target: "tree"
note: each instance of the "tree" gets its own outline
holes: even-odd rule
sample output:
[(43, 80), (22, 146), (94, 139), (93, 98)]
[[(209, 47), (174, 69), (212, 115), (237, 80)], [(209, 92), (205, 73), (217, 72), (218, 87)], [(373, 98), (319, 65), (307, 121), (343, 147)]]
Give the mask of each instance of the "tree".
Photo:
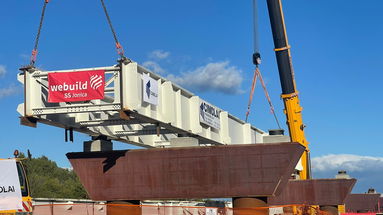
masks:
[[(45, 156), (42, 156), (38, 158), (34, 158), (23, 160), (23, 163), (26, 169), (31, 195), (34, 198), (67, 198), (80, 199), (89, 198), (84, 188), (80, 182), (77, 176), (73, 170), (66, 169), (58, 167), (56, 163), (50, 160)], [(20, 157), (25, 157), (22, 153)]]

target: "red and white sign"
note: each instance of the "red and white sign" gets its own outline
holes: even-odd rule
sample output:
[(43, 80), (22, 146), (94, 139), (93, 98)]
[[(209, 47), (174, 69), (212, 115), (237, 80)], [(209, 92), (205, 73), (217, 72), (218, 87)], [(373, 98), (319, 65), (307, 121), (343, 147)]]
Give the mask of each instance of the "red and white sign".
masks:
[(87, 100), (102, 99), (104, 98), (105, 78), (104, 74), (104, 70), (91, 70), (89, 71), (70, 72), (54, 73), (48, 73), (48, 86), (49, 90), (48, 97), (48, 102), (53, 103), (64, 102), (87, 101)]

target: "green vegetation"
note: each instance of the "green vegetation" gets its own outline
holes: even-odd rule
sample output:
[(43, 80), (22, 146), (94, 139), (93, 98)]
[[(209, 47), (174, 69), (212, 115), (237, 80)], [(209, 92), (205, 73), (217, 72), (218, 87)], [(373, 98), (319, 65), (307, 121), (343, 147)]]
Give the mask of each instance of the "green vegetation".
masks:
[[(71, 170), (65, 169), (58, 167), (54, 161), (49, 160), (45, 155), (41, 157), (37, 158), (26, 159), (22, 161), (26, 169), (32, 198), (65, 198), (82, 199), (89, 198), (85, 190), (79, 180), (76, 174)], [(19, 156), (24, 158), (24, 155)]]

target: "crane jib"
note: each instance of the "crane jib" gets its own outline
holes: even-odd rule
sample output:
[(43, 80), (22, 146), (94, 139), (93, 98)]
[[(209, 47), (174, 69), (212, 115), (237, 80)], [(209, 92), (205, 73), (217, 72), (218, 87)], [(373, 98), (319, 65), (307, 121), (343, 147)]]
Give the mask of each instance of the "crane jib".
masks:
[(282, 89), (282, 94), (290, 94), (295, 93), (296, 89), (294, 83), (292, 67), (290, 58), (289, 47), (286, 33), (284, 24), (283, 15), (281, 12), (282, 8), (281, 8), (279, 0), (267, 0), (267, 2), (272, 31), (275, 48), (278, 67), (280, 78), (281, 85)]
[(273, 37), (279, 74), (282, 90), (282, 96), (285, 108), (286, 122), (288, 126), (291, 142), (297, 142), (303, 145), (306, 149), (301, 158), (302, 164), (302, 169), (298, 170), (300, 179), (307, 179), (311, 178), (310, 162), (309, 157), (308, 141), (306, 139), (304, 131), (305, 126), (302, 117), (302, 108), (299, 101), (298, 94), (296, 89), (294, 73), (291, 60), (290, 46), (289, 46), (284, 19), (282, 8), (281, 0), (267, 0), (267, 3), (269, 14)]

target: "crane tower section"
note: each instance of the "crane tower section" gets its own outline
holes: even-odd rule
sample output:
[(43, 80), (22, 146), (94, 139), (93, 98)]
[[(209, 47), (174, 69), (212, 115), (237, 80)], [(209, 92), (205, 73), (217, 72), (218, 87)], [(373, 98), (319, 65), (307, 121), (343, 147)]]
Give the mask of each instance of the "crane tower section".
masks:
[(235, 117), (166, 79), (155, 74), (134, 62), (121, 60), (117, 65), (106, 67), (50, 71), (43, 71), (32, 67), (21, 69), (22, 72), (18, 74), (18, 79), (24, 86), (24, 103), (20, 104), (17, 109), (21, 116), (21, 123), (25, 125), (34, 126), (39, 122), (54, 126), (84, 133), (94, 137), (103, 136), (110, 140), (115, 140), (147, 148), (156, 147), (172, 147), (183, 143), (183, 141), (174, 141), (183, 138), (188, 138), (189, 145), (217, 145), (262, 143), (266, 133)]

